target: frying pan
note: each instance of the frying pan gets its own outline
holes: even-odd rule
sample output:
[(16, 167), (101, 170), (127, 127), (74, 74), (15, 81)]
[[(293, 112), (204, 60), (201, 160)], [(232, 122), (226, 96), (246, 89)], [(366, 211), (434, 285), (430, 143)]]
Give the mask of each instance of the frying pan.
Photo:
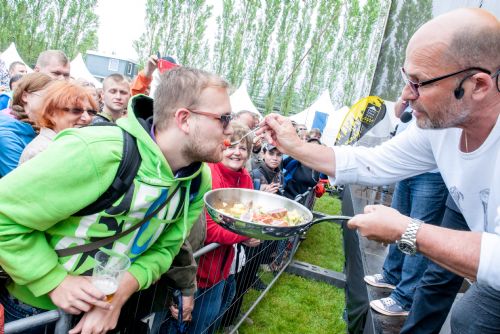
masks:
[[(284, 197), (269, 193), (255, 190), (236, 188), (221, 188), (207, 192), (204, 196), (204, 199), (207, 211), (212, 219), (225, 228), (235, 233), (262, 240), (276, 240), (283, 239), (306, 232), (309, 228), (315, 224), (323, 222), (342, 222), (350, 219), (352, 217), (344, 216), (328, 216), (313, 220), (313, 215), (307, 208), (300, 204)], [(223, 207), (223, 202), (231, 206), (238, 203), (244, 204), (246, 206), (261, 207), (266, 211), (275, 209), (284, 208), (289, 211), (296, 210), (302, 218), (303, 223), (299, 225), (283, 227), (257, 223), (233, 217), (218, 210)]]

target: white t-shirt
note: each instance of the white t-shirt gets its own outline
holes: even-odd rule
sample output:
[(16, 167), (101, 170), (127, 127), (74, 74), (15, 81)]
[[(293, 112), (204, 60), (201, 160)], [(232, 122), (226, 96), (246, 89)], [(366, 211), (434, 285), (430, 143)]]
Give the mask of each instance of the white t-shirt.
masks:
[(459, 148), (462, 130), (457, 128), (434, 130), (423, 130), (413, 124), (405, 131), (384, 144), (374, 148), (342, 146), (334, 148), (336, 160), (336, 178), (330, 178), (334, 184), (357, 184), (380, 185), (393, 183), (438, 168), (452, 196), (472, 231), (485, 231), (492, 234), (483, 234), (478, 281), (483, 281), (496, 289), (500, 290), (500, 219), (498, 209), (500, 205), (500, 116), (489, 136), (478, 149), (470, 153), (461, 152)]

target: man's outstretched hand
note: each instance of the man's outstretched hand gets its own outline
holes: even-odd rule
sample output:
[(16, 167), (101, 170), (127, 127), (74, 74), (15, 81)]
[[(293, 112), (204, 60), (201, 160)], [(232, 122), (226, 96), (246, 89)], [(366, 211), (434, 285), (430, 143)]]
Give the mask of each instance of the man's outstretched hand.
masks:
[(352, 229), (357, 229), (361, 235), (369, 239), (385, 243), (393, 243), (401, 238), (411, 220), (412, 219), (401, 214), (395, 209), (381, 205), (367, 205), (364, 210), (364, 214), (359, 214), (353, 217), (348, 223), (348, 227)]

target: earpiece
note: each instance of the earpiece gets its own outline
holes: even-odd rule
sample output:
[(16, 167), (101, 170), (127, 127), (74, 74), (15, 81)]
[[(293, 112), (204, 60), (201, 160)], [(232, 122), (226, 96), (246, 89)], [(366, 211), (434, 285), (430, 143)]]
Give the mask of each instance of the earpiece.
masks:
[(454, 91), (454, 95), (457, 100), (461, 99), (464, 95), (464, 88), (463, 90), (462, 85), (463, 81), (462, 81), (459, 86), (460, 87), (457, 87)]
[(465, 81), (466, 80), (473, 76), (471, 75), (469, 75), (462, 79), (460, 83), (456, 89), (454, 91), (454, 95), (457, 100), (461, 99), (464, 95), (464, 90), (462, 86)]

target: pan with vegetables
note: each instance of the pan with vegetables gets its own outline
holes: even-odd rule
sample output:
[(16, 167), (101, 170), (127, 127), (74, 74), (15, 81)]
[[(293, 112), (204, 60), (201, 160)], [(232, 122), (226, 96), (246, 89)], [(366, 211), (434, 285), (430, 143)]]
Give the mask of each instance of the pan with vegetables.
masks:
[(348, 216), (329, 216), (313, 220), (313, 215), (306, 207), (292, 200), (273, 194), (255, 190), (236, 188), (222, 188), (207, 192), (204, 197), (207, 210), (212, 219), (227, 229), (235, 233), (263, 240), (277, 240), (304, 233), (313, 225), (324, 221), (337, 222), (349, 220)]

